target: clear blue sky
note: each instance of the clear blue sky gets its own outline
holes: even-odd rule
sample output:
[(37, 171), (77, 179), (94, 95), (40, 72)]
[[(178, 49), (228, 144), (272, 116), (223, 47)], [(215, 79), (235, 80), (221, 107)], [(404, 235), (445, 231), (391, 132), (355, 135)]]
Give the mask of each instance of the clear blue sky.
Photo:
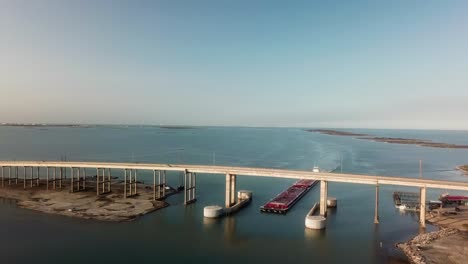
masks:
[(32, 1), (2, 0), (0, 4), (0, 122), (159, 124), (274, 126), (413, 128), (468, 129), (468, 1), (173, 1)]

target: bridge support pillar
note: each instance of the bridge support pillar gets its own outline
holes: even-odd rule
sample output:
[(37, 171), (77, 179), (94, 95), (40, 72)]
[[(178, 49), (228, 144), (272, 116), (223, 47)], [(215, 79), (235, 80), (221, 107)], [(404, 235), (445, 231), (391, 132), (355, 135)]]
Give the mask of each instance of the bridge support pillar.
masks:
[(184, 204), (186, 205), (191, 203), (196, 202), (195, 193), (196, 195), (196, 174), (191, 172), (189, 172), (186, 170), (184, 174)]
[(423, 228), (425, 228), (426, 209), (426, 187), (422, 187), (420, 190), (420, 226)]
[(46, 167), (46, 189), (49, 190), (49, 167)]
[(62, 166), (60, 169), (60, 177), (59, 184), (59, 188), (62, 189), (62, 183), (64, 171), (64, 169)]
[(49, 166), (47, 169), (47, 176), (48, 180), (47, 185), (47, 190), (49, 187), (49, 181), (52, 182), (52, 186), (53, 190), (55, 190), (57, 185), (56, 183), (58, 179), (57, 178), (57, 171), (59, 168), (60, 177), (59, 181), (60, 183), (60, 187), (61, 189), (62, 172), (62, 168), (53, 167), (51, 172), (52, 180), (49, 180)]
[[(166, 171), (158, 171), (154, 170), (153, 173), (153, 200), (155, 200), (165, 198), (166, 178)], [(157, 173), (157, 178), (156, 176)]]
[(36, 183), (38, 187), (40, 183), (40, 167), (37, 167), (37, 172)]
[[(111, 169), (99, 168), (97, 168), (96, 181), (96, 191), (97, 195), (106, 194), (111, 192)], [(106, 169), (107, 171), (107, 178), (106, 175)], [(101, 173), (102, 171), (102, 175), (100, 175)]]
[[(137, 171), (135, 170), (129, 169), (125, 169), (124, 172), (124, 198), (132, 197), (133, 196), (137, 195)], [(132, 172), (133, 170), (133, 174), (132, 176)]]
[(226, 208), (229, 208), (236, 203), (236, 193), (235, 195), (236, 189), (236, 175), (234, 174), (226, 174), (226, 189), (225, 204)]
[(328, 182), (325, 180), (321, 180), (320, 185), (320, 215), (325, 217), (327, 213), (327, 206), (328, 188)]
[(379, 185), (377, 182), (375, 192), (375, 211), (374, 220), (374, 224), (379, 224), (379, 213), (378, 209), (379, 205)]
[[(87, 170), (83, 169), (83, 173), (81, 173), (82, 169), (80, 168), (76, 168), (70, 167), (71, 171), (70, 182), (71, 180), (70, 188), (70, 192), (82, 191), (85, 190), (86, 175), (86, 171)], [(76, 170), (76, 174), (75, 172)]]
[[(36, 177), (34, 177), (34, 167), (31, 166), (31, 167), (23, 167), (23, 186), (25, 190), (27, 186), (27, 181), (31, 182), (30, 183), (30, 187), (37, 186), (39, 186), (39, 181), (40, 175), (39, 177), (40, 169), (38, 166), (36, 169)], [(15, 171), (16, 183), (18, 180), (18, 167), (16, 167)], [(30, 176), (28, 180), (27, 176), (27, 169), (29, 168), (30, 170)]]

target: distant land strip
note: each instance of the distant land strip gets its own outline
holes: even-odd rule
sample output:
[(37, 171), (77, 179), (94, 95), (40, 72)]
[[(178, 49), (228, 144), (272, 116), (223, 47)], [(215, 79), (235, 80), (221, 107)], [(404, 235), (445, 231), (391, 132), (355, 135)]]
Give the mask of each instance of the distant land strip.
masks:
[(442, 148), (465, 149), (468, 149), (468, 145), (462, 145), (447, 143), (434, 142), (430, 140), (416, 139), (403, 138), (381, 137), (372, 136), (372, 135), (354, 133), (345, 131), (325, 129), (307, 129), (304, 131), (319, 133), (329, 135), (344, 136), (348, 136), (355, 137), (359, 139), (369, 140), (379, 142), (389, 143), (393, 144), (397, 144), (416, 145), (425, 147)]
[(457, 169), (463, 172), (463, 173), (468, 175), (468, 165), (459, 165), (461, 166), (457, 166)]
[(32, 124), (24, 123), (1, 123), (0, 126), (22, 127), (90, 127), (90, 125), (71, 124), (38, 124), (30, 123)]
[(168, 125), (161, 125), (158, 127), (166, 129), (193, 129), (196, 127), (188, 126), (180, 126), (176, 125), (172, 126)]
[(0, 123), (0, 126), (11, 127), (36, 127), (43, 128), (64, 127), (79, 128), (102, 127), (126, 128), (131, 127), (157, 127), (165, 129), (193, 129), (198, 128), (194, 126), (172, 125), (128, 125), (108, 124), (110, 125), (102, 124), (58, 124), (36, 123)]
[(331, 135), (346, 136), (350, 136), (361, 137), (368, 136), (370, 135), (364, 134), (354, 133), (350, 132), (334, 130), (324, 129), (308, 129), (305, 131), (312, 132), (317, 132), (323, 134)]

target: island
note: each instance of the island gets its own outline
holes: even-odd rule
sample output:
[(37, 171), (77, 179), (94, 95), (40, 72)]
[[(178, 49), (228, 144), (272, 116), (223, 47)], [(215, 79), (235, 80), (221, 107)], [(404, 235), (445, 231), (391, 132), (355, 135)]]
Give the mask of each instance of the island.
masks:
[(368, 140), (385, 143), (396, 144), (412, 145), (416, 145), (424, 147), (440, 148), (463, 149), (468, 149), (468, 145), (464, 145), (454, 144), (448, 143), (434, 142), (430, 140), (419, 139), (405, 138), (381, 137), (363, 134), (354, 133), (340, 130), (320, 129), (307, 129), (304, 131), (318, 133), (335, 136), (348, 136), (355, 137), (359, 139)]
[(348, 136), (354, 136), (359, 137), (364, 136), (368, 136), (367, 134), (363, 134), (355, 133), (344, 131), (335, 130), (325, 129), (307, 129), (304, 131), (311, 132), (315, 132), (328, 135)]
[[(141, 216), (163, 208), (170, 205), (163, 200), (153, 200), (153, 195), (152, 186), (140, 183), (138, 187), (138, 195), (130, 198), (126, 198), (122, 195), (124, 186), (121, 182), (112, 184), (113, 191), (107, 194), (97, 195), (95, 189), (91, 188), (82, 191), (70, 193), (69, 188), (58, 189), (51, 191), (45, 190), (46, 182), (42, 181), (39, 187), (23, 189), (22, 184), (13, 184), (6, 188), (0, 188), (0, 198), (5, 198), (15, 201), (19, 207), (47, 213), (79, 218), (113, 222), (125, 222), (132, 221)], [(168, 190), (167, 195), (176, 194), (175, 190)], [(89, 186), (95, 186), (96, 183), (90, 181)]]
[(160, 125), (159, 128), (166, 129), (193, 129), (196, 127), (189, 126), (185, 126), (173, 125), (175, 126), (167, 125)]

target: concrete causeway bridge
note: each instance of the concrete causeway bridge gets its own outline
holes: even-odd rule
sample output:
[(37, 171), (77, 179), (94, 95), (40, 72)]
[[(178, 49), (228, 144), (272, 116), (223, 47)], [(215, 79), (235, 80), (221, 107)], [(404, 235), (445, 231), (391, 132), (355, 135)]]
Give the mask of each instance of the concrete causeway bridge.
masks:
[[(460, 182), (401, 177), (363, 175), (278, 169), (220, 166), (171, 164), (133, 163), (91, 162), (45, 161), (0, 161), (1, 186), (23, 183), (24, 188), (39, 186), (41, 180), (46, 182), (47, 189), (62, 188), (66, 180), (69, 184), (70, 192), (82, 191), (86, 189), (86, 170), (91, 169), (96, 169), (96, 191), (97, 195), (111, 192), (112, 170), (120, 170), (124, 172), (124, 198), (130, 197), (137, 194), (137, 171), (153, 172), (153, 199), (165, 198), (166, 176), (166, 171), (176, 171), (184, 173), (184, 203), (188, 204), (196, 201), (196, 173), (221, 175), (226, 177), (225, 205), (227, 209), (236, 203), (236, 179), (237, 175), (244, 176), (303, 179), (320, 180), (320, 215), (325, 216), (327, 212), (328, 182), (335, 182), (374, 185), (376, 189), (374, 222), (378, 224), (379, 218), (378, 208), (379, 200), (379, 185), (392, 185), (416, 187), (420, 188), (420, 225), (425, 227), (426, 195), (426, 188), (468, 191), (468, 182)], [(69, 180), (65, 177), (68, 170)]]

